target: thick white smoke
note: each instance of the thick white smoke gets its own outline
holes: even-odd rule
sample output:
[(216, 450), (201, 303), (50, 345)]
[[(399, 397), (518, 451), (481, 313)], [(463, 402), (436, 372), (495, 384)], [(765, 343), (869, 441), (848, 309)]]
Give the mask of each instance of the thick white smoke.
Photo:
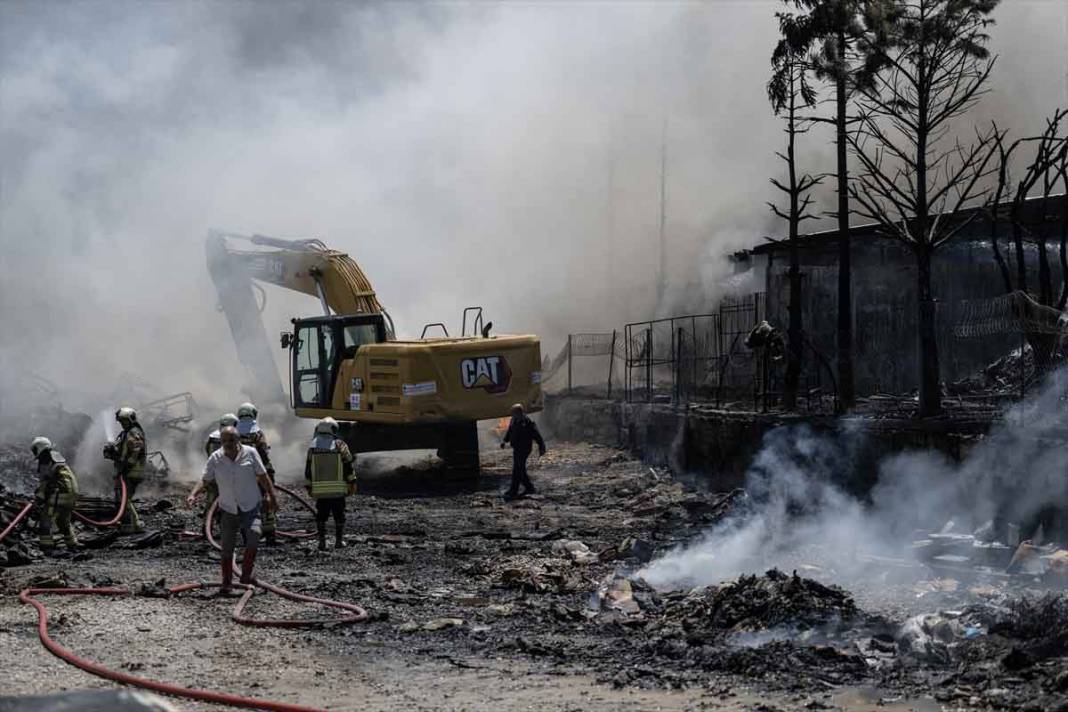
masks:
[(696, 541), (672, 551), (647, 566), (641, 573), (651, 584), (662, 587), (704, 586), (742, 573), (761, 572), (773, 566), (789, 568), (808, 563), (821, 567), (824, 576), (845, 580), (866, 567), (857, 555), (908, 556), (916, 532), (938, 530), (952, 520), (956, 531), (970, 532), (996, 517), (1027, 528), (1046, 507), (1068, 502), (1068, 368), (1056, 371), (1033, 397), (1011, 409), (1003, 420), (957, 464), (938, 453), (918, 451), (894, 455), (879, 463), (877, 483), (864, 502), (845, 491), (844, 483), (857, 479), (855, 450), (863, 445), (863, 434), (848, 427), (836, 436), (815, 433), (807, 426), (779, 428), (768, 433), (746, 476), (751, 508), (719, 524)]
[[(661, 146), (665, 143), (669, 291), (661, 312), (709, 309), (729, 270), (721, 256), (779, 230), (763, 204), (774, 195), (766, 179), (781, 169), (772, 152), (783, 140), (763, 94), (779, 2), (649, 3), (229, 3), (47, 2), (11, 0), (0, 4), (0, 237), (4, 272), (0, 285), (0, 415), (24, 408), (13, 393), (38, 374), (56, 385), (65, 407), (93, 412), (106, 404), (123, 372), (143, 378), (164, 393), (192, 390), (204, 407), (232, 410), (247, 374), (238, 362), (204, 265), (202, 242), (209, 227), (293, 237), (319, 237), (354, 256), (366, 270), (405, 335), (417, 334), (425, 321), (457, 322), (462, 306), (482, 303), (500, 331), (538, 332), (552, 354), (569, 331), (605, 330), (656, 314)], [(1009, 126), (1035, 126), (1060, 97), (1066, 44), (1058, 4), (1014, 0), (992, 32), (1002, 59), (987, 104)], [(316, 301), (268, 288), (267, 333), (284, 329), (290, 316), (316, 313)], [(816, 131), (802, 151), (813, 172), (830, 168), (828, 136)]]

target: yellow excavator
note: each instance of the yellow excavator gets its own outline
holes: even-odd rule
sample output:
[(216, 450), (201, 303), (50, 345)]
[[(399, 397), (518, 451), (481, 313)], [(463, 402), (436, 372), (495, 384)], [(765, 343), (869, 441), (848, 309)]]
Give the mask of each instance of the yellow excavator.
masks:
[[(318, 240), (286, 240), (259, 235), (247, 236), (212, 229), (206, 243), (207, 264), (241, 359), (252, 376), (255, 396), (264, 400), (286, 399), (260, 315), (266, 295), (256, 282), (269, 283), (319, 298), (324, 315), (292, 319), (292, 328), (280, 334), (282, 347), (288, 350), (291, 382), (289, 402), (298, 417), (318, 419), (329, 416), (339, 421), (341, 434), (354, 453), (425, 448), (437, 449), (449, 470), (478, 471), (477, 420), (506, 417), (512, 403), (521, 403), (530, 413), (542, 409), (540, 340), (534, 335), (491, 335), (492, 323), (483, 322), (482, 307), (469, 307), (463, 312), (460, 336), (450, 336), (444, 323), (426, 324), (419, 339), (397, 339), (392, 321), (360, 267), (349, 255), (330, 249)], [(256, 249), (233, 250), (232, 241), (247, 242)], [(427, 337), (432, 330), (443, 335)]]

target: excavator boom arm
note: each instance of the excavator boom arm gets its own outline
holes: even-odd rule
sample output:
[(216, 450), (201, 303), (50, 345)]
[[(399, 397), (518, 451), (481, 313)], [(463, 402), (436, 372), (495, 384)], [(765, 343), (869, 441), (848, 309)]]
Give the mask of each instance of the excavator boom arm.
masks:
[[(384, 313), (391, 338), (392, 323), (379, 301), (369, 280), (354, 260), (345, 253), (329, 249), (318, 240), (286, 240), (259, 235), (249, 236), (212, 230), (207, 237), (206, 250), (208, 268), (216, 287), (220, 306), (226, 317), (235, 341), (239, 358), (251, 372), (256, 397), (265, 400), (285, 401), (286, 397), (274, 360), (270, 343), (261, 319), (252, 280), (257, 280), (318, 297), (326, 314)], [(257, 246), (276, 248), (272, 250), (234, 250), (228, 244), (228, 240), (243, 240)]]

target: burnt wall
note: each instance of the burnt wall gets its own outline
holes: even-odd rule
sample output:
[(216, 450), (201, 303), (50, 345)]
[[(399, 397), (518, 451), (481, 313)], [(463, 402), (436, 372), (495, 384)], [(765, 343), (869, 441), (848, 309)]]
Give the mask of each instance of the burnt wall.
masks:
[[(917, 341), (917, 271), (915, 258), (909, 248), (894, 240), (875, 238), (853, 240), (852, 265), (853, 328), (857, 394), (911, 392), (918, 384)], [(935, 255), (932, 265), (932, 279), (935, 298), (939, 354), (943, 381), (951, 383), (973, 374), (1020, 344), (1019, 335), (1001, 334), (969, 338), (955, 336), (954, 328), (967, 318), (965, 300), (990, 299), (1006, 293), (988, 242), (964, 239), (948, 245)], [(837, 281), (837, 246), (827, 241), (802, 249), (803, 297), (803, 325), (810, 341), (833, 364), (836, 347)], [(770, 323), (784, 329), (788, 321), (788, 257), (784, 250), (769, 254), (767, 274), (767, 312)], [(1028, 251), (1029, 273), (1037, 275), (1036, 250)], [(1056, 259), (1056, 246), (1050, 245), (1052, 259)], [(1060, 284), (1055, 278), (1054, 288), (1059, 294)]]
[(746, 472), (768, 433), (780, 427), (803, 424), (832, 438), (850, 437), (850, 466), (838, 484), (861, 497), (875, 484), (879, 462), (889, 455), (910, 450), (936, 450), (958, 461), (970, 445), (989, 428), (990, 422), (955, 422), (948, 420), (901, 420), (881, 418), (858, 418), (810, 417), (690, 408), (676, 408), (666, 405), (621, 403), (556, 396), (548, 398), (542, 419), (553, 439), (590, 442), (627, 449), (650, 465), (668, 467), (675, 471), (697, 475), (711, 488), (722, 492), (744, 485)]

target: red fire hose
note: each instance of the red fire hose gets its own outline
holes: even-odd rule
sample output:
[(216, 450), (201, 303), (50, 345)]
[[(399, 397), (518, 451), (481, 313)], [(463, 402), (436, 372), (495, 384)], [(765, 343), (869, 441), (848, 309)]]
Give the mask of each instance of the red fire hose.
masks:
[[(212, 531), (215, 514), (218, 512), (218, 500), (217, 497), (208, 510), (205, 517), (204, 532), (206, 538), (213, 548), (221, 551), (221, 546), (214, 537)], [(275, 489), (280, 491), (296, 499), (304, 508), (314, 514), (316, 509), (304, 498), (298, 493), (282, 485), (274, 484)], [(291, 532), (278, 530), (276, 535), (290, 538), (306, 538), (316, 535), (312, 532)]]
[(73, 517), (78, 519), (93, 526), (104, 528), (113, 526), (120, 522), (124, 514), (128, 498), (127, 494), (128, 492), (126, 482), (124, 477), (120, 476), (119, 481), (121, 491), (118, 511), (111, 520), (102, 522), (96, 521), (76, 511), (72, 512)]
[(21, 520), (27, 516), (34, 506), (34, 502), (31, 501), (26, 503), (24, 507), (0, 534), (0, 542), (16, 527)]
[[(72, 512), (72, 516), (91, 525), (103, 528), (113, 526), (119, 522), (124, 514), (127, 502), (127, 487), (124, 478), (120, 478), (121, 496), (118, 510), (115, 516), (111, 520), (104, 522), (95, 521), (84, 515), (76, 511)], [(15, 527), (33, 509), (34, 501), (27, 502), (23, 509), (7, 527), (0, 534), (0, 541), (2, 541)]]
[[(254, 580), (252, 585), (234, 584), (245, 590), (232, 612), (232, 619), (239, 624), (255, 627), (297, 628), (349, 624), (365, 621), (369, 617), (364, 609), (357, 605), (296, 593), (268, 583)], [(41, 641), (49, 651), (64, 661), (99, 677), (169, 695), (246, 708), (269, 710), (273, 712), (324, 712), (317, 708), (246, 697), (220, 692), (188, 688), (138, 677), (110, 669), (79, 656), (54, 641), (48, 633), (48, 612), (44, 604), (34, 598), (34, 594), (80, 595), (130, 595), (130, 590), (118, 588), (27, 588), (18, 595), (21, 602), (32, 605), (38, 612), (38, 633)], [(255, 619), (244, 615), (244, 609), (254, 593), (254, 586), (293, 601), (313, 603), (345, 611), (346, 615), (336, 618), (292, 619)], [(114, 518), (108, 522), (98, 522), (75, 512), (78, 518), (94, 526), (105, 527), (112, 526), (121, 520), (127, 501), (126, 481), (120, 477), (121, 493), (120, 507)], [(28, 502), (0, 534), (0, 542), (30, 513), (34, 503)], [(209, 587), (216, 587), (221, 584), (196, 582), (178, 585), (168, 589), (171, 595)], [(217, 508), (217, 499), (209, 510), (205, 523), (206, 535), (215, 548), (220, 548), (211, 534), (212, 519)], [(314, 512), (314, 508), (300, 495), (279, 485), (280, 490), (295, 498), (306, 508)], [(278, 532), (283, 535), (294, 537), (310, 535), (302, 532)]]
[[(27, 588), (19, 594), (20, 601), (31, 605), (39, 612), (38, 633), (41, 641), (49, 651), (64, 661), (99, 677), (169, 695), (246, 708), (269, 710), (276, 712), (322, 712), (316, 708), (234, 695), (227, 693), (189, 688), (142, 678), (113, 670), (79, 656), (54, 641), (48, 633), (48, 611), (44, 604), (33, 597), (38, 594), (77, 595), (130, 595), (130, 590), (119, 588)], [(349, 624), (363, 621), (368, 618), (366, 611), (358, 605), (323, 599), (296, 593), (259, 581), (253, 581), (255, 586), (294, 601), (311, 602), (345, 611), (349, 614), (335, 619), (277, 619), (273, 620), (253, 619), (244, 615), (244, 608), (254, 591), (254, 587), (234, 584), (246, 589), (232, 612), (232, 619), (239, 624), (260, 627), (278, 627), (291, 628), (317, 626), (324, 624)], [(220, 585), (216, 583), (187, 583), (170, 588), (169, 592), (173, 594)]]

